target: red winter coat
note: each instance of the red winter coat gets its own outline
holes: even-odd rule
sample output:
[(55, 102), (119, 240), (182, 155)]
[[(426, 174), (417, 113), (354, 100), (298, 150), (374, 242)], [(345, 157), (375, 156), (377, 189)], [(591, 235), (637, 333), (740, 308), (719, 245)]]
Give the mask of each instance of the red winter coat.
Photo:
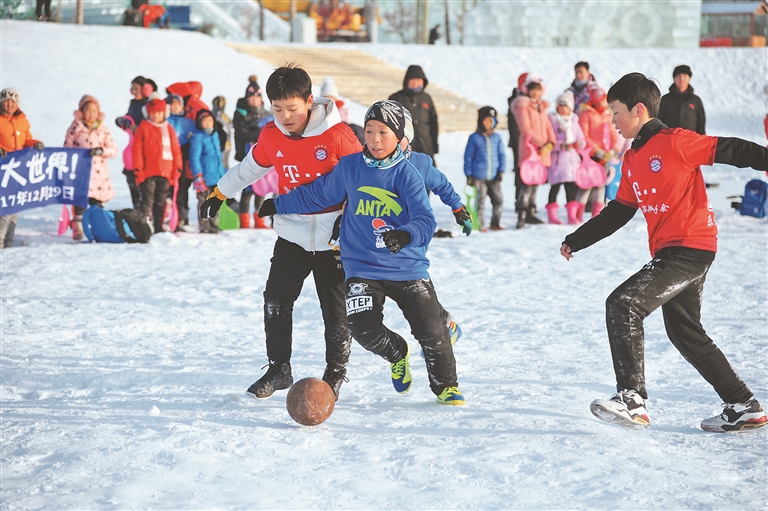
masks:
[[(160, 176), (165, 177), (169, 182), (173, 186), (180, 174), (183, 164), (180, 146), (175, 132), (172, 126), (166, 120), (161, 124), (157, 125), (147, 119), (142, 122), (136, 131), (133, 144), (133, 164), (136, 170), (136, 183), (140, 184), (149, 177)], [(172, 159), (163, 159), (163, 127), (167, 127)]]
[[(523, 161), (531, 156), (525, 140), (530, 136), (530, 143), (538, 150), (548, 143), (555, 144), (556, 140), (555, 134), (546, 111), (550, 103), (543, 100), (536, 107), (528, 96), (520, 96), (511, 103), (512, 111), (520, 130), (519, 149), (519, 162)], [(546, 167), (551, 167), (551, 158), (549, 153), (539, 154), (542, 161)]]

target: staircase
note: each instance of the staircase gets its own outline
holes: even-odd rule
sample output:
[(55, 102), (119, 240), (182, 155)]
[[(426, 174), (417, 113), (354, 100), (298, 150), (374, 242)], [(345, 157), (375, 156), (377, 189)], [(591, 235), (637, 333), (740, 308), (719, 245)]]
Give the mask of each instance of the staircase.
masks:
[[(367, 107), (379, 100), (386, 99), (393, 93), (402, 89), (405, 70), (359, 50), (341, 49), (330, 47), (288, 46), (277, 46), (229, 43), (233, 49), (258, 58), (277, 67), (286, 62), (294, 62), (300, 65), (310, 76), (314, 84), (321, 84), (324, 78), (330, 76), (334, 78), (342, 96)], [(457, 131), (475, 131), (477, 124), (477, 111), (480, 106), (431, 82), (426, 90), (431, 96), (438, 114), (440, 132)]]

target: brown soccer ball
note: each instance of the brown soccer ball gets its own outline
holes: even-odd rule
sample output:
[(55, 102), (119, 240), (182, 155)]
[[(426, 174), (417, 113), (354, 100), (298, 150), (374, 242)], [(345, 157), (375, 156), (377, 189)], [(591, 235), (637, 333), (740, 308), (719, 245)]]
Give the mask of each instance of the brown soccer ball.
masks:
[(304, 378), (293, 384), (287, 393), (286, 404), (288, 412), (295, 421), (303, 425), (312, 426), (320, 424), (326, 420), (333, 411), (335, 403), (335, 396), (331, 388), (325, 381), (315, 378)]

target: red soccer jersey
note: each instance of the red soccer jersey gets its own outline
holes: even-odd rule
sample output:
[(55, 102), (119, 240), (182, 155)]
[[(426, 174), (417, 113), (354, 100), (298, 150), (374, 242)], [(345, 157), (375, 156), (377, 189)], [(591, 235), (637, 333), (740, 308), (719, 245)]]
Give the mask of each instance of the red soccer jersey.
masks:
[(337, 123), (320, 134), (307, 137), (290, 137), (286, 135), (272, 121), (262, 129), (256, 146), (251, 153), (258, 166), (266, 168), (274, 166), (277, 172), (279, 193), (284, 195), (299, 186), (310, 183), (320, 176), (331, 172), (341, 157), (362, 151), (362, 147), (354, 133), (348, 126), (342, 123)]
[(649, 248), (653, 257), (662, 248), (676, 246), (705, 250), (715, 252), (717, 248), (717, 227), (713, 211), (710, 205), (700, 165), (713, 165), (718, 138), (698, 134), (692, 131), (680, 129), (663, 129), (651, 137), (645, 145), (638, 150), (631, 149), (625, 154), (620, 185), (615, 199), (623, 204), (643, 211), (648, 227)]

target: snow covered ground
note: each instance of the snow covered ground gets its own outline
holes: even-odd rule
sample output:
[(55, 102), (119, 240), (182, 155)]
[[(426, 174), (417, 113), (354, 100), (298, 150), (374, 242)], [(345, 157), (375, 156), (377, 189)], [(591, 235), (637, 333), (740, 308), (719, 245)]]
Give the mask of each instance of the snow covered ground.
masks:
[[(414, 388), (404, 397), (391, 389), (388, 364), (355, 345), (340, 399), (328, 422), (313, 428), (299, 426), (287, 416), (283, 391), (262, 402), (246, 397), (244, 390), (261, 375), (265, 363), (261, 298), (275, 233), (260, 231), (156, 236), (149, 245), (76, 245), (54, 236), (60, 207), (20, 213), (16, 247), (0, 252), (2, 345), (0, 351), (0, 509), (262, 509), (768, 509), (768, 429), (734, 436), (701, 432), (698, 422), (720, 410), (717, 395), (667, 341), (659, 312), (646, 320), (646, 358), (652, 428), (634, 432), (599, 422), (588, 411), (590, 401), (613, 393), (614, 380), (604, 323), (604, 300), (610, 291), (649, 260), (644, 222), (640, 214), (612, 237), (565, 261), (557, 249), (571, 227), (545, 226), (461, 237), (448, 208), (432, 201), (440, 228), (452, 229), (457, 237), (434, 240), (430, 247), (431, 273), (440, 297), (465, 331), (456, 347), (459, 381), (468, 405), (459, 409), (435, 405), (420, 357), (413, 357)], [(264, 85), (270, 67), (198, 34), (1, 21), (0, 85), (17, 87), (36, 136), (51, 146), (61, 143), (80, 95), (88, 92), (100, 99), (109, 121), (127, 109), (129, 80), (139, 73), (162, 84), (200, 79), (206, 87), (205, 101), (223, 93), (232, 106), (254, 72)], [(708, 181), (721, 183), (709, 193), (720, 227), (720, 248), (704, 290), (703, 324), (764, 405), (768, 402), (768, 221), (735, 215), (726, 196), (740, 194), (746, 181), (764, 174), (718, 166), (704, 170)], [(324, 356), (319, 310), (311, 278), (294, 310), (294, 377), (322, 376)], [(757, 83), (754, 95), (733, 106), (753, 120), (763, 117), (765, 71), (738, 50), (709, 53), (708, 69), (729, 69), (745, 83)], [(729, 93), (727, 80), (716, 73), (704, 84), (694, 67), (694, 81), (710, 108), (710, 133), (737, 134), (764, 143), (760, 129), (731, 115), (715, 97)], [(487, 48), (461, 48), (455, 61), (448, 63), (437, 48), (417, 48), (434, 82), (450, 87), (441, 74), (462, 68), (462, 77), (483, 75)], [(468, 132), (442, 135), (438, 162), (459, 191), (463, 190), (462, 155)], [(660, 57), (679, 64), (698, 52), (626, 51), (620, 69), (642, 69)], [(120, 208), (131, 204), (118, 161), (110, 167), (118, 195), (107, 207)], [(489, 90), (464, 88), (466, 97), (481, 102), (509, 93), (500, 86)], [(387, 306), (386, 323), (407, 337), (409, 329), (396, 306)], [(551, 51), (547, 66), (570, 70), (576, 55)], [(504, 181), (506, 225), (513, 224), (513, 179)], [(395, 58), (401, 47), (383, 45), (371, 50)], [(524, 69), (518, 69), (504, 79), (509, 86)]]

